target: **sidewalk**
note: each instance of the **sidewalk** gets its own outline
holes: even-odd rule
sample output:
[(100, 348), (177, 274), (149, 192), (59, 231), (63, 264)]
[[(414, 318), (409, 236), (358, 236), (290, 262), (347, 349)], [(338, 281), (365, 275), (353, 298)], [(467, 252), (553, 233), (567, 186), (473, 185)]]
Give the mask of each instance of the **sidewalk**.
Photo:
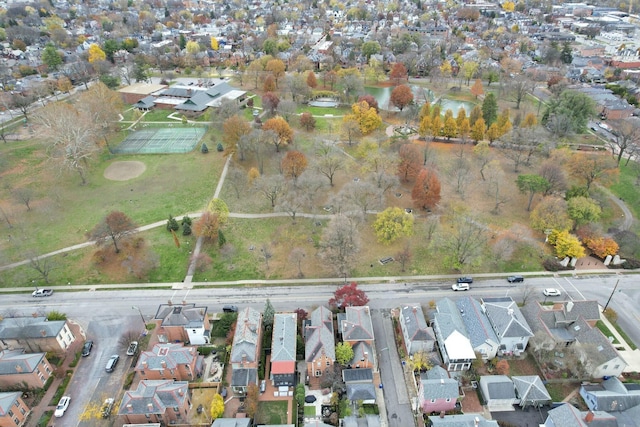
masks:
[[(51, 402), (59, 387), (62, 382), (67, 370), (75, 370), (75, 368), (70, 368), (69, 365), (74, 360), (76, 352), (80, 352), (85, 340), (84, 333), (80, 325), (69, 321), (70, 329), (76, 339), (70, 346), (65, 354), (65, 358), (60, 366), (55, 369), (53, 375), (54, 379), (49, 388), (39, 403), (39, 404), (31, 408), (31, 412), (26, 424), (27, 427), (35, 427), (44, 413), (48, 410), (54, 411), (57, 402)], [(48, 425), (53, 426), (56, 419), (52, 417)], [(62, 376), (55, 376), (56, 372), (62, 373)], [(82, 363), (81, 359), (78, 363)], [(49, 406), (50, 402), (53, 406)]]
[(623, 350), (618, 350), (618, 352), (628, 365), (624, 370), (624, 372), (640, 372), (640, 349), (633, 350), (622, 336), (618, 332), (615, 328), (602, 312), (602, 307), (600, 307), (600, 319), (607, 327), (619, 343), (613, 346), (617, 348), (623, 347)]

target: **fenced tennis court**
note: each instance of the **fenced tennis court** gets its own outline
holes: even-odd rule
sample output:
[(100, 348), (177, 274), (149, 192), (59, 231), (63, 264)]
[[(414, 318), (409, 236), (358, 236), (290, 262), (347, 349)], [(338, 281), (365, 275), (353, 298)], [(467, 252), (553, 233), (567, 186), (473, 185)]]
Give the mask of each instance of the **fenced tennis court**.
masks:
[(184, 153), (192, 151), (206, 132), (205, 127), (191, 127), (146, 129), (135, 131), (128, 135), (118, 147), (114, 150), (116, 153), (129, 154), (146, 154), (169, 153)]

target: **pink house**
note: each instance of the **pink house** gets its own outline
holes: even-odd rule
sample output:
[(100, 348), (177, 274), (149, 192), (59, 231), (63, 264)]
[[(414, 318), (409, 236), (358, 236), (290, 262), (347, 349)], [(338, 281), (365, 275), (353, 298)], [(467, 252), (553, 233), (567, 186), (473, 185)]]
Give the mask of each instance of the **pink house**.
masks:
[(426, 414), (436, 413), (450, 411), (455, 409), (459, 393), (459, 385), (457, 380), (450, 378), (448, 372), (440, 366), (436, 366), (420, 376), (419, 393), (419, 404), (422, 411)]

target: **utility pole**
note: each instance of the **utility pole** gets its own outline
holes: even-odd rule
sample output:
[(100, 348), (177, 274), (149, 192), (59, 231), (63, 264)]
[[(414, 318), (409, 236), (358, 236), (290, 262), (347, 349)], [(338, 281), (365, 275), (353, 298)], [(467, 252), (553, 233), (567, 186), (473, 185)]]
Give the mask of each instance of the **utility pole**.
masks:
[(618, 279), (608, 299), (602, 312), (605, 313), (612, 298), (618, 286), (620, 279)]

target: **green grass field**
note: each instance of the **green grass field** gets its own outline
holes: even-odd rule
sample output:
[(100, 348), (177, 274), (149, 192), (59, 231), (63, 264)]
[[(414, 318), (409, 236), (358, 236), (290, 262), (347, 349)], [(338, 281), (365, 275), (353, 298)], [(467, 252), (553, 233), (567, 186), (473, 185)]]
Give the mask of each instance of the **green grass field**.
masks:
[(256, 420), (257, 424), (274, 425), (282, 425), (287, 424), (287, 408), (288, 406), (286, 401), (261, 401), (258, 405), (256, 416)]

